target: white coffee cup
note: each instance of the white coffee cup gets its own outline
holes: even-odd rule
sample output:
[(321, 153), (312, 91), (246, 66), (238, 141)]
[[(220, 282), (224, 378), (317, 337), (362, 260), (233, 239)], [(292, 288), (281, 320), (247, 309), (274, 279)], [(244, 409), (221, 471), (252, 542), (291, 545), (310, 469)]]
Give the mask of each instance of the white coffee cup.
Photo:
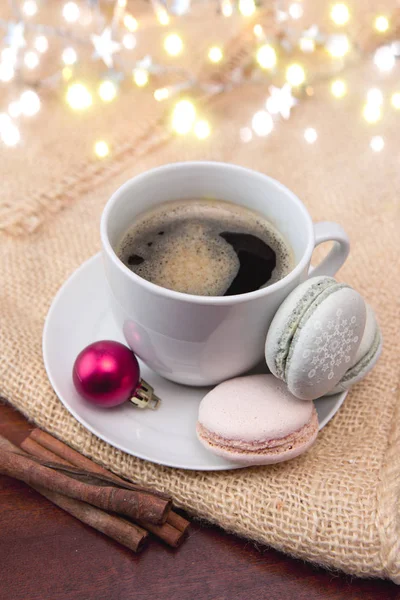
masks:
[[(300, 283), (310, 276), (310, 261), (315, 246), (331, 239), (336, 243), (326, 258), (315, 268), (311, 270), (311, 275), (334, 275), (344, 262), (349, 252), (349, 239), (339, 224), (329, 222), (313, 223), (303, 203), (283, 185), (268, 176), (235, 165), (212, 162), (187, 162), (167, 165), (151, 170), (131, 179), (116, 191), (106, 205), (101, 219), (101, 236), (106, 277), (109, 284), (112, 312), (130, 347), (148, 366), (166, 378), (179, 383), (197, 386), (214, 384), (246, 372), (262, 359), (267, 330), (278, 307), (289, 293)], [(145, 280), (128, 269), (116, 255), (115, 248), (128, 228), (138, 215), (163, 202), (182, 199), (190, 200), (202, 197), (225, 200), (244, 206), (261, 214), (274, 224), (291, 246), (295, 256), (295, 267), (287, 276), (270, 286), (246, 294), (222, 297), (209, 297), (190, 295), (166, 289)]]

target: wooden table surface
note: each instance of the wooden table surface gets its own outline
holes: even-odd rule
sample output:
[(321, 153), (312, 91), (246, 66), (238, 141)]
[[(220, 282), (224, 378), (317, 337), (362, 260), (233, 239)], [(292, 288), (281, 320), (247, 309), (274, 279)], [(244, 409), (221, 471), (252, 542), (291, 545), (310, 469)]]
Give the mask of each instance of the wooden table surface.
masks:
[[(215, 600), (359, 600), (400, 600), (400, 588), (387, 581), (355, 579), (320, 569), (264, 547), (255, 547), (252, 543), (225, 533), (216, 527), (194, 522), (189, 538), (179, 550), (172, 550), (153, 539), (141, 554), (136, 555), (71, 517), (25, 485), (15, 480), (0, 476), (0, 600)], [(0, 402), (0, 433), (15, 443), (20, 443), (32, 428), (25, 419), (5, 403)]]

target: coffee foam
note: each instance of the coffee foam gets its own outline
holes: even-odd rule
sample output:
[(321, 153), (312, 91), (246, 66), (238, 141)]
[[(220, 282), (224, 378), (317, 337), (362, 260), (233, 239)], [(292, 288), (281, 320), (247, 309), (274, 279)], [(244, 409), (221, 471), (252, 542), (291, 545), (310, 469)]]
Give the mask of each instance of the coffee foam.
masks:
[[(209, 296), (223, 296), (239, 271), (239, 260), (232, 246), (219, 235), (224, 231), (253, 234), (267, 243), (276, 253), (277, 264), (267, 285), (280, 279), (288, 273), (293, 266), (291, 251), (279, 233), (269, 222), (247, 208), (223, 201), (201, 199), (165, 203), (146, 213), (137, 219), (124, 235), (117, 253), (123, 262), (134, 272), (145, 279), (163, 287), (190, 294)], [(129, 265), (128, 260), (132, 253), (145, 259), (141, 264)]]

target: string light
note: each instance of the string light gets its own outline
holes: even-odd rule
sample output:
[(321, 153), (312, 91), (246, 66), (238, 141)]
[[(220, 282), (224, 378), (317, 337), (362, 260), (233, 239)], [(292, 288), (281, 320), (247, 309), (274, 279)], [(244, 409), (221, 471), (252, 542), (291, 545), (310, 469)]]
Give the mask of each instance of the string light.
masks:
[(373, 151), (378, 152), (382, 151), (384, 147), (384, 141), (382, 137), (380, 136), (373, 136), (370, 142), (370, 146)]
[(400, 110), (400, 92), (395, 92), (391, 97), (391, 103), (394, 108), (398, 110)]
[(133, 72), (133, 78), (135, 83), (138, 87), (142, 87), (146, 86), (149, 80), (149, 75), (147, 70), (142, 68), (135, 68)]
[(12, 80), (15, 74), (13, 65), (10, 63), (0, 63), (0, 81), (3, 82), (8, 82)]
[(84, 110), (89, 108), (92, 104), (92, 96), (86, 86), (80, 83), (75, 83), (70, 85), (68, 89), (66, 98), (67, 102), (72, 109), (77, 110)]
[(382, 33), (386, 32), (389, 28), (389, 22), (388, 18), (382, 15), (379, 15), (375, 20), (374, 24), (375, 28), (378, 32)]
[(136, 44), (136, 38), (130, 33), (128, 33), (123, 36), (122, 41), (123, 46), (128, 50), (131, 50), (135, 48)]
[(183, 48), (183, 44), (182, 40), (178, 34), (173, 33), (167, 36), (164, 41), (164, 48), (169, 55), (173, 56), (177, 56), (181, 52)]
[(256, 37), (260, 38), (263, 36), (264, 32), (262, 26), (259, 24), (255, 24), (253, 28), (253, 31)]
[(154, 91), (154, 98), (158, 101), (162, 101), (168, 98), (169, 96), (169, 92), (168, 88), (161, 88)]
[(173, 111), (172, 118), (172, 127), (175, 132), (181, 135), (187, 134), (192, 130), (196, 117), (196, 110), (192, 102), (188, 100), (180, 100), (176, 105)]
[(263, 137), (267, 136), (273, 129), (273, 120), (271, 116), (268, 112), (262, 110), (255, 113), (252, 119), (252, 127), (257, 136)]
[(301, 65), (295, 63), (289, 66), (286, 71), (286, 79), (290, 85), (295, 87), (301, 85), (305, 80), (305, 71)]
[(98, 92), (101, 99), (105, 102), (111, 102), (116, 97), (117, 93), (117, 89), (115, 85), (112, 81), (108, 80), (103, 80), (105, 81), (102, 81), (99, 87)]
[(381, 118), (381, 107), (377, 104), (369, 104), (367, 103), (364, 107), (363, 111), (363, 115), (365, 119), (368, 123), (374, 123), (378, 122)]
[(164, 26), (168, 25), (170, 21), (169, 16), (165, 8), (161, 7), (157, 7), (156, 14), (158, 20), (160, 24)]
[(37, 54), (33, 51), (29, 51), (25, 53), (24, 58), (24, 62), (25, 66), (29, 69), (34, 69), (38, 66), (39, 62), (39, 58)]
[(303, 7), (300, 3), (296, 2), (289, 5), (289, 14), (292, 19), (296, 20), (300, 19), (303, 15)]
[(108, 68), (112, 68), (114, 64), (113, 55), (121, 50), (121, 44), (114, 39), (114, 32), (111, 26), (109, 26), (104, 28), (100, 35), (93, 34), (89, 36), (95, 49), (94, 58), (100, 58)]
[(304, 52), (309, 53), (314, 51), (315, 49), (315, 42), (313, 39), (309, 38), (301, 37), (299, 43), (300, 49)]
[(211, 132), (211, 131), (209, 123), (205, 120), (200, 120), (195, 123), (194, 128), (194, 132), (197, 138), (202, 139), (208, 138)]
[(377, 88), (373, 88), (368, 91), (367, 96), (367, 103), (370, 104), (374, 104), (379, 106), (383, 104), (383, 95), (381, 91)]
[(393, 55), (397, 58), (399, 58), (400, 56), (400, 39), (399, 41), (395, 41), (391, 43), (390, 48)]
[(338, 80), (333, 81), (331, 85), (331, 92), (335, 98), (341, 98), (345, 96), (347, 92), (347, 88), (346, 83), (342, 80), (338, 79)]
[(69, 67), (64, 67), (62, 70), (62, 76), (64, 81), (68, 81), (72, 78), (73, 74), (73, 70)]
[(269, 86), (270, 95), (266, 102), (266, 108), (271, 115), (278, 114), (286, 120), (290, 117), (291, 110), (297, 103), (297, 101), (292, 94), (292, 88), (287, 82), (281, 89), (274, 86)]
[(33, 0), (27, 0), (23, 3), (22, 8), (22, 10), (25, 15), (29, 17), (34, 16), (37, 12), (38, 8), (37, 3)]
[(138, 23), (136, 19), (130, 14), (126, 14), (123, 19), (123, 22), (126, 28), (131, 32), (135, 32), (138, 28)]
[[(289, 0), (284, 7), (277, 7), (275, 11), (275, 24), (284, 23), (284, 28), (276, 39), (275, 48), (269, 44), (262, 25), (254, 19), (250, 30), (254, 35), (252, 43), (259, 46), (256, 50), (256, 61), (262, 69), (276, 69), (280, 47), (285, 53), (295, 52), (294, 42), (303, 53), (312, 53), (317, 48), (323, 47), (335, 58), (341, 58), (353, 49), (348, 37), (339, 31), (337, 35), (321, 34), (316, 24), (301, 30), (295, 40), (287, 29), (290, 19), (302, 19), (304, 11), (301, 0)], [(35, 69), (40, 63), (41, 54), (46, 52), (54, 34), (61, 40), (65, 39), (62, 28), (27, 22), (36, 14), (40, 5), (39, 0), (19, 0), (20, 16), (17, 22), (5, 20), (6, 34), (0, 62), (0, 81), (7, 82), (13, 79), (20, 62), (29, 69)], [(85, 35), (93, 44), (96, 51), (93, 57), (101, 58), (109, 69), (114, 68), (116, 78), (126, 75), (127, 66), (121, 59), (113, 64), (113, 54), (121, 52), (121, 48), (132, 51), (136, 45), (136, 38), (133, 34), (138, 28), (138, 20), (125, 11), (128, 0), (112, 0), (113, 16), (98, 26), (104, 31), (99, 35)], [(285, 119), (289, 118), (291, 109), (298, 101), (293, 94), (293, 88), (304, 85), (304, 97), (314, 94), (314, 89), (307, 83), (305, 70), (301, 64), (290, 64), (286, 71), (286, 83), (281, 89), (269, 86), (270, 93), (265, 103), (266, 110), (261, 110), (252, 116), (251, 126), (240, 129), (240, 140), (249, 142), (255, 135), (266, 136), (273, 130), (276, 114)], [(20, 133), (12, 120), (24, 115), (31, 116), (41, 109), (40, 97), (32, 90), (28, 90), (8, 104), (8, 116), (3, 125), (9, 145), (14, 145), (20, 141)], [(177, 133), (184, 134), (192, 130), (197, 139), (206, 139), (212, 131), (209, 124), (205, 119), (196, 120), (196, 108), (190, 100), (183, 100), (175, 105), (172, 114), (172, 127)], [(93, 19), (100, 10), (100, 0), (87, 0), (90, 9), (81, 10), (78, 0), (64, 0), (58, 13), (70, 24), (79, 22), (81, 30), (86, 13)], [(400, 56), (400, 41), (398, 40), (376, 49), (373, 59), (378, 69), (384, 72), (391, 70)], [(365, 105), (362, 109), (363, 118), (369, 123), (376, 123), (382, 116), (384, 98), (380, 89), (372, 88), (367, 92)], [(93, 99), (90, 90), (80, 82), (68, 85), (66, 101), (73, 110), (83, 110), (92, 105)], [(258, 0), (218, 0), (222, 15), (229, 17), (236, 11), (245, 17), (253, 16), (259, 4)], [(164, 72), (164, 67), (152, 62), (152, 57), (148, 56), (142, 61), (136, 61), (136, 67), (132, 73), (134, 83), (139, 87), (147, 86), (151, 72)], [(52, 80), (57, 81), (61, 75), (64, 81), (73, 80), (75, 70), (69, 68), (79, 60), (75, 48), (63, 48), (60, 69)], [(156, 89), (153, 94), (156, 101), (163, 101), (197, 84), (196, 80), (189, 75), (178, 84)], [(348, 5), (339, 1), (330, 9), (330, 16), (335, 25), (344, 26), (351, 17)], [(111, 102), (119, 92), (114, 78), (98, 82), (98, 96), (105, 102)], [(176, 33), (169, 33), (164, 40), (164, 49), (171, 56), (178, 56), (184, 49), (183, 39)], [(163, 26), (171, 21), (164, 0), (152, 0), (155, 15)], [(383, 34), (391, 28), (389, 18), (382, 13), (372, 18), (374, 30)], [(347, 95), (347, 85), (342, 79), (330, 82), (330, 92), (336, 99)], [(218, 64), (224, 57), (222, 48), (216, 45), (207, 50), (208, 60)], [(171, 12), (177, 15), (189, 10), (190, 0), (183, 0), (179, 7), (172, 4)], [(375, 136), (370, 139), (371, 149), (377, 152), (383, 150), (383, 137)], [(306, 142), (312, 144), (317, 140), (317, 132), (310, 126), (303, 133)], [(390, 101), (393, 108), (400, 111), (400, 90), (393, 92)], [(235, 84), (247, 79), (247, 70), (236, 69)], [(229, 84), (221, 83), (213, 86), (209, 81), (209, 89), (224, 90)], [(79, 32), (71, 34), (78, 44), (85, 41)], [(107, 149), (105, 156), (110, 152), (107, 143), (100, 141)], [(177, 70), (181, 73), (180, 64)]]
[(253, 15), (256, 9), (256, 6), (254, 0), (239, 0), (239, 11), (242, 15), (247, 17)]
[(41, 35), (36, 37), (34, 42), (34, 46), (37, 51), (41, 53), (45, 53), (47, 51), (48, 47), (48, 42), (47, 38), (43, 35)]
[(233, 8), (232, 4), (230, 0), (223, 0), (221, 9), (223, 16), (228, 17), (232, 16), (233, 12)]
[(22, 20), (17, 23), (8, 23), (8, 33), (7, 37), (9, 41), (10, 49), (16, 54), (23, 48), (27, 45), (26, 40), (24, 35), (25, 31), (25, 24)]
[(15, 51), (11, 48), (7, 47), (2, 50), (1, 54), (1, 58), (4, 63), (8, 63), (10, 65), (14, 66), (16, 62), (17, 57)]
[(277, 7), (276, 13), (276, 19), (277, 23), (283, 23), (287, 21), (289, 16), (287, 12)]
[(104, 140), (100, 140), (95, 143), (94, 149), (95, 155), (99, 158), (104, 158), (108, 156), (110, 151), (109, 146)]
[(217, 63), (221, 61), (223, 57), (223, 54), (221, 48), (215, 46), (209, 49), (208, 56), (209, 60), (214, 63)]
[(326, 44), (326, 48), (333, 58), (340, 58), (344, 56), (349, 52), (350, 48), (350, 44), (347, 36), (343, 34), (344, 35), (335, 35), (330, 37)]
[(72, 23), (76, 22), (79, 18), (80, 14), (80, 10), (78, 6), (75, 2), (67, 2), (63, 7), (62, 14), (64, 18), (67, 22)]
[(259, 65), (264, 69), (271, 69), (276, 65), (277, 59), (276, 53), (274, 48), (270, 44), (265, 44), (258, 49), (256, 57)]
[(18, 129), (14, 123), (10, 120), (9, 124), (4, 124), (0, 129), (1, 138), (5, 145), (12, 147), (18, 144), (20, 140), (20, 134)]
[(62, 61), (63, 61), (65, 65), (73, 65), (77, 60), (77, 54), (73, 47), (67, 47), (69, 48), (65, 48), (62, 54)]
[(35, 115), (39, 112), (41, 105), (40, 99), (37, 93), (32, 90), (27, 90), (22, 93), (19, 101), (19, 105), (21, 113), (26, 116), (30, 117)]
[(337, 25), (343, 25), (347, 23), (350, 17), (349, 9), (346, 4), (342, 3), (337, 3), (332, 7), (330, 15), (333, 22)]
[(374, 58), (374, 63), (380, 70), (384, 72), (388, 72), (394, 67), (395, 61), (395, 57), (390, 47), (388, 46), (382, 46), (375, 51)]
[(318, 135), (315, 129), (313, 128), (307, 128), (304, 132), (304, 139), (310, 144), (314, 144), (318, 137)]

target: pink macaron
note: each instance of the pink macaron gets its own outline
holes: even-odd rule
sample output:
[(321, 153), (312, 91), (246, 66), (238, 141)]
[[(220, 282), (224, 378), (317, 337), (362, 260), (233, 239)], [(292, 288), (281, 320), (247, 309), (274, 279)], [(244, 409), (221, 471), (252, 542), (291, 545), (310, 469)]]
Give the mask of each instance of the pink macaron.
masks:
[(228, 460), (245, 465), (259, 465), (272, 464), (295, 458), (310, 448), (318, 434), (318, 417), (313, 402), (303, 402), (289, 392), (285, 383), (270, 375), (252, 375), (229, 380), (218, 385), (205, 396), (200, 404), (196, 432), (199, 440), (207, 449)]

